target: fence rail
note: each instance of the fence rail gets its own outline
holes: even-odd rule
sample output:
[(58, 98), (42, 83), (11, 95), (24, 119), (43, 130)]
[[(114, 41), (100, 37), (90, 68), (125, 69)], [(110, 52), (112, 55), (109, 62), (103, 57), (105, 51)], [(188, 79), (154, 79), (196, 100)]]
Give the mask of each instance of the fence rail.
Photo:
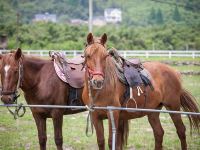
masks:
[[(94, 107), (93, 108), (93, 109), (102, 110), (119, 110), (133, 112), (146, 112), (169, 113), (175, 114), (192, 115), (200, 115), (200, 112), (190, 112), (178, 111), (162, 110), (152, 109), (136, 108), (117, 107), (113, 106), (101, 107), (96, 106)], [(86, 109), (89, 107), (85, 106), (75, 106), (59, 105), (31, 105), (25, 104), (20, 106), (23, 106), (21, 107), (43, 108), (52, 108), (69, 109)], [(20, 105), (17, 104), (0, 104), (0, 107), (16, 107)]]
[[(119, 53), (126, 58), (129, 57), (147, 57), (145, 58), (154, 57), (166, 57), (170, 58), (175, 57), (192, 57), (193, 59), (199, 57), (200, 57), (200, 50), (169, 50), (171, 51), (167, 50), (119, 50)], [(47, 56), (49, 55), (49, 51), (54, 51), (52, 50), (24, 50), (23, 52), (26, 54), (30, 55), (41, 56)], [(77, 55), (83, 54), (83, 50), (59, 50), (62, 51), (66, 56), (70, 57), (73, 57)], [(9, 52), (9, 50), (0, 50), (0, 53), (5, 53)]]

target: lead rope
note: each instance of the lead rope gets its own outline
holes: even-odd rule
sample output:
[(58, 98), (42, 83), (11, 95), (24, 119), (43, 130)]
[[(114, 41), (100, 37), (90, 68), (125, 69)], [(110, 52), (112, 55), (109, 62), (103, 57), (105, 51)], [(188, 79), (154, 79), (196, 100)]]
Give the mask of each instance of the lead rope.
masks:
[[(16, 106), (14, 111), (12, 111), (8, 106), (7, 108), (11, 115), (13, 115), (13, 116), (15, 120), (19, 118), (19, 117), (23, 117), (26, 111), (26, 109), (21, 102), (20, 104), (19, 104)], [(22, 113), (21, 111), (22, 109)]]
[[(89, 137), (93, 135), (93, 131), (94, 129), (92, 121), (92, 112), (94, 112), (94, 101), (97, 97), (99, 93), (99, 92), (96, 93), (94, 97), (92, 97), (91, 87), (90, 85), (90, 81), (88, 77), (88, 93), (90, 102), (90, 106), (86, 105), (86, 107), (89, 112), (87, 117), (86, 132), (86, 136)], [(89, 134), (89, 125), (91, 129), (91, 134)]]
[[(85, 133), (86, 131), (86, 136), (89, 137), (93, 135), (93, 132), (94, 128), (93, 130), (94, 126), (93, 128), (92, 118), (92, 114), (91, 113), (95, 110), (93, 109), (94, 105), (92, 96), (90, 84), (90, 80), (88, 80), (88, 91), (89, 99), (91, 103), (90, 106), (86, 105), (86, 107), (89, 112), (87, 118), (86, 130)], [(89, 134), (89, 126), (91, 129), (91, 134)]]
[[(16, 106), (14, 111), (12, 111), (8, 106), (7, 108), (11, 115), (13, 115), (13, 116), (15, 120), (20, 117), (23, 117), (26, 111), (26, 109), (23, 105), (22, 103), (18, 104), (17, 104), (17, 100), (19, 96), (20, 98), (20, 94), (17, 93), (19, 93), (18, 90), (20, 87), (22, 83), (21, 84), (22, 76), (23, 68), (19, 60), (19, 73), (17, 85), (16, 89), (17, 89), (15, 93), (14, 94), (14, 100), (15, 100), (14, 104), (15, 104), (18, 106)], [(20, 111), (22, 108), (22, 113), (20, 114), (21, 111)]]

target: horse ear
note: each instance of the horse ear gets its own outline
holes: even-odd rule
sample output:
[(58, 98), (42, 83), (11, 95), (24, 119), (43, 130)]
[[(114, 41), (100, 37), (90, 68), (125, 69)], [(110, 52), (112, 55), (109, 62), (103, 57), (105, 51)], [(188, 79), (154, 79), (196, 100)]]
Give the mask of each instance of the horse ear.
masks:
[(87, 42), (89, 45), (93, 43), (94, 43), (94, 41), (93, 34), (91, 33), (89, 33), (87, 37)]
[(19, 48), (18, 48), (15, 54), (15, 59), (17, 60), (21, 57), (22, 53), (22, 50)]
[(2, 59), (3, 55), (1, 53), (0, 56), (0, 61)]
[(101, 44), (105, 45), (105, 44), (107, 40), (107, 35), (108, 34), (104, 33), (101, 38)]

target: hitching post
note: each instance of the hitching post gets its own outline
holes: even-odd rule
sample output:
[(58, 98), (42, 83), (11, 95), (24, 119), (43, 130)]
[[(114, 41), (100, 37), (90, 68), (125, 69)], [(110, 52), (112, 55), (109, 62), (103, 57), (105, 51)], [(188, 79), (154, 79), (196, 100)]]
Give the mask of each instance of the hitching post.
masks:
[(114, 120), (113, 111), (111, 108), (113, 107), (109, 106), (107, 108), (109, 109), (110, 119), (111, 119), (112, 131), (112, 150), (115, 150), (116, 138), (116, 129)]

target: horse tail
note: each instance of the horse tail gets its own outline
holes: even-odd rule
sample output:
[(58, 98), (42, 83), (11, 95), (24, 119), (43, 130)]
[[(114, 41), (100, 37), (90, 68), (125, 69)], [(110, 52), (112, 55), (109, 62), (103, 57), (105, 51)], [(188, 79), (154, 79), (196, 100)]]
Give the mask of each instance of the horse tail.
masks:
[[(183, 91), (180, 97), (181, 105), (181, 109), (182, 107), (183, 111), (190, 112), (200, 112), (198, 106), (198, 104), (196, 100), (187, 90), (183, 89)], [(200, 124), (200, 116), (198, 115), (187, 115), (188, 117), (189, 118), (191, 131), (193, 130), (191, 129), (197, 130), (199, 134)]]
[(121, 139), (122, 148), (127, 145), (128, 138), (129, 132), (129, 121), (127, 120), (121, 120), (120, 118), (119, 125), (119, 131), (121, 134), (120, 141)]

